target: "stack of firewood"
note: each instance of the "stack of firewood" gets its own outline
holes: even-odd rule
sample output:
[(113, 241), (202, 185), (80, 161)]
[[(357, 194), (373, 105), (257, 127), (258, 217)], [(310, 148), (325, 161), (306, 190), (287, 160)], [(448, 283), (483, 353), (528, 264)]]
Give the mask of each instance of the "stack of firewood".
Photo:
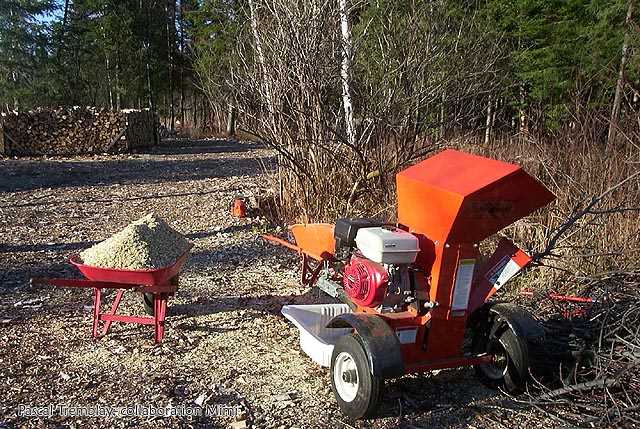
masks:
[(121, 112), (126, 116), (127, 126), (124, 141), (124, 150), (129, 150), (135, 148), (146, 147), (154, 144), (157, 132), (157, 124), (153, 114), (147, 109), (143, 110), (125, 110)]
[(0, 155), (22, 156), (29, 155), (64, 155), (112, 152), (123, 152), (131, 149), (153, 145), (155, 141), (155, 123), (152, 112), (145, 110), (111, 111), (107, 109), (73, 107), (69, 108), (43, 109), (5, 114), (0, 117)]

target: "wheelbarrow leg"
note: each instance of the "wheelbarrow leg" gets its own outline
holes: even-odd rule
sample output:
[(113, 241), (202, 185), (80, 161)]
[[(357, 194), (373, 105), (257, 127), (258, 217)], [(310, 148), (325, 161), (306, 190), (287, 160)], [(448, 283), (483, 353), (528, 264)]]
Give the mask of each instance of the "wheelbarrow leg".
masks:
[(301, 281), (302, 285), (308, 285), (308, 277), (310, 269), (309, 263), (309, 259), (311, 259), (305, 254), (303, 254), (302, 257)]
[(155, 333), (154, 338), (156, 345), (162, 341), (164, 334), (164, 323), (167, 304), (167, 294), (162, 293), (160, 294), (154, 294), (154, 307), (155, 329)]
[[(115, 315), (124, 292), (124, 289), (118, 289), (117, 293), (112, 304), (111, 309), (108, 314), (113, 315)], [(113, 321), (109, 320), (104, 323), (102, 331), (102, 335), (106, 335), (108, 332), (110, 328), (112, 322)]]
[(94, 288), (94, 310), (93, 329), (92, 334), (93, 338), (98, 338), (98, 326), (100, 318), (101, 296), (101, 288)]
[(302, 274), (301, 283), (306, 286), (314, 285), (323, 266), (323, 260), (317, 262), (317, 264), (314, 268), (311, 263), (312, 258), (305, 254), (302, 254)]

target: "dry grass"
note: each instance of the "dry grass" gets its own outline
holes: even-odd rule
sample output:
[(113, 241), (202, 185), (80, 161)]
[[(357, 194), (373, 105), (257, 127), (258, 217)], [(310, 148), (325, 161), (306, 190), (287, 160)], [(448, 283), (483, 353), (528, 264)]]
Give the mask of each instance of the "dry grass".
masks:
[[(585, 207), (591, 200), (637, 172), (640, 152), (636, 146), (628, 143), (607, 152), (603, 146), (569, 139), (559, 139), (544, 143), (522, 138), (493, 141), (489, 146), (475, 145), (465, 142), (461, 148), (494, 158), (518, 164), (546, 185), (558, 198), (547, 207), (505, 229), (503, 233), (531, 252), (539, 251), (545, 246), (554, 230), (564, 224), (573, 213)], [(630, 271), (639, 268), (640, 238), (638, 226), (640, 222), (640, 180), (636, 177), (605, 197), (594, 209), (594, 213), (583, 217), (567, 230), (554, 249), (553, 254), (542, 261), (548, 269), (536, 270), (529, 275), (528, 281), (558, 287), (558, 281), (586, 277), (602, 272)]]
[[(606, 151), (602, 145), (592, 143), (569, 133), (542, 141), (520, 136), (495, 139), (488, 145), (483, 144), (480, 137), (455, 139), (447, 142), (424, 142), (409, 148), (406, 141), (397, 146), (391, 137), (385, 145), (369, 148), (367, 163), (361, 163), (354, 152), (340, 145), (333, 148), (299, 146), (295, 153), (303, 160), (307, 174), (302, 177), (284, 169), (271, 176), (280, 211), (280, 219), (290, 223), (298, 221), (333, 221), (340, 216), (371, 216), (393, 221), (395, 214), (395, 173), (416, 158), (445, 147), (451, 147), (520, 165), (543, 183), (556, 195), (557, 199), (547, 207), (505, 229), (501, 232), (532, 254), (543, 249), (554, 229), (566, 222), (573, 212), (582, 208), (594, 198), (639, 170), (640, 149), (630, 140)], [(532, 270), (526, 280), (534, 286), (572, 287), (569, 280), (609, 271), (629, 271), (639, 267), (640, 237), (638, 226), (640, 222), (640, 180), (636, 177), (605, 197), (594, 209), (595, 213), (580, 218), (559, 241), (552, 255), (542, 261), (546, 269)]]
[(395, 176), (396, 172), (444, 146), (425, 138), (418, 138), (379, 131), (379, 134), (373, 135), (360, 147), (352, 147), (341, 142), (332, 142), (325, 145), (305, 143), (287, 145), (285, 152), (281, 152), (278, 158), (280, 168), (272, 177), (272, 187), (275, 191), (279, 209), (277, 221), (286, 223), (305, 222), (332, 222), (338, 217), (373, 217), (387, 220), (395, 218)]

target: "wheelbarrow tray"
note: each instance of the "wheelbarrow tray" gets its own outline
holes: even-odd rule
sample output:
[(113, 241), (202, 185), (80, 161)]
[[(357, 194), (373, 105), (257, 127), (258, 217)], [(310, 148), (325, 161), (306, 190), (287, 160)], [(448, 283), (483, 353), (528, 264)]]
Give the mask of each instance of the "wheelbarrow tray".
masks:
[(93, 266), (82, 263), (78, 255), (71, 256), (70, 261), (88, 280), (102, 282), (154, 286), (168, 284), (169, 280), (177, 275), (188, 258), (190, 247), (172, 264), (165, 267), (154, 269), (124, 269), (106, 268)]
[(300, 248), (302, 252), (317, 260), (332, 259), (335, 252), (334, 224), (319, 223), (317, 224), (295, 224), (289, 227), (296, 241), (296, 245)]

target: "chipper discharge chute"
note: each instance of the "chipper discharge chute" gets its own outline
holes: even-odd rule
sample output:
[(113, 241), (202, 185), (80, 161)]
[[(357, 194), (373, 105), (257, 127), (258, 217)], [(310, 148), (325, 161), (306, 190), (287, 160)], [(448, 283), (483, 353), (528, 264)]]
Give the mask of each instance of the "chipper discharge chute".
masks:
[[(530, 262), (531, 258), (505, 238), (500, 241), (495, 252), (483, 264), (479, 250), (479, 242), (554, 200), (553, 194), (518, 166), (453, 150), (446, 150), (397, 174), (398, 224), (390, 225), (370, 219), (338, 219), (334, 225), (295, 225), (293, 231), (298, 246), (280, 242), (299, 251), (303, 256), (303, 282), (314, 285), (349, 305), (351, 311), (341, 310), (328, 322), (316, 327), (307, 312), (303, 324), (296, 317), (306, 306), (284, 306), (283, 313), (324, 347), (334, 345), (330, 360), (332, 388), (342, 412), (353, 418), (368, 417), (376, 411), (385, 379), (438, 369), (473, 366), (482, 381), (491, 386), (517, 391), (523, 387), (529, 371), (529, 348), (541, 343), (545, 332), (532, 316), (515, 305), (488, 301), (504, 284)], [(342, 335), (330, 335), (331, 329), (342, 329)], [(311, 349), (307, 337), (305, 351)]]

